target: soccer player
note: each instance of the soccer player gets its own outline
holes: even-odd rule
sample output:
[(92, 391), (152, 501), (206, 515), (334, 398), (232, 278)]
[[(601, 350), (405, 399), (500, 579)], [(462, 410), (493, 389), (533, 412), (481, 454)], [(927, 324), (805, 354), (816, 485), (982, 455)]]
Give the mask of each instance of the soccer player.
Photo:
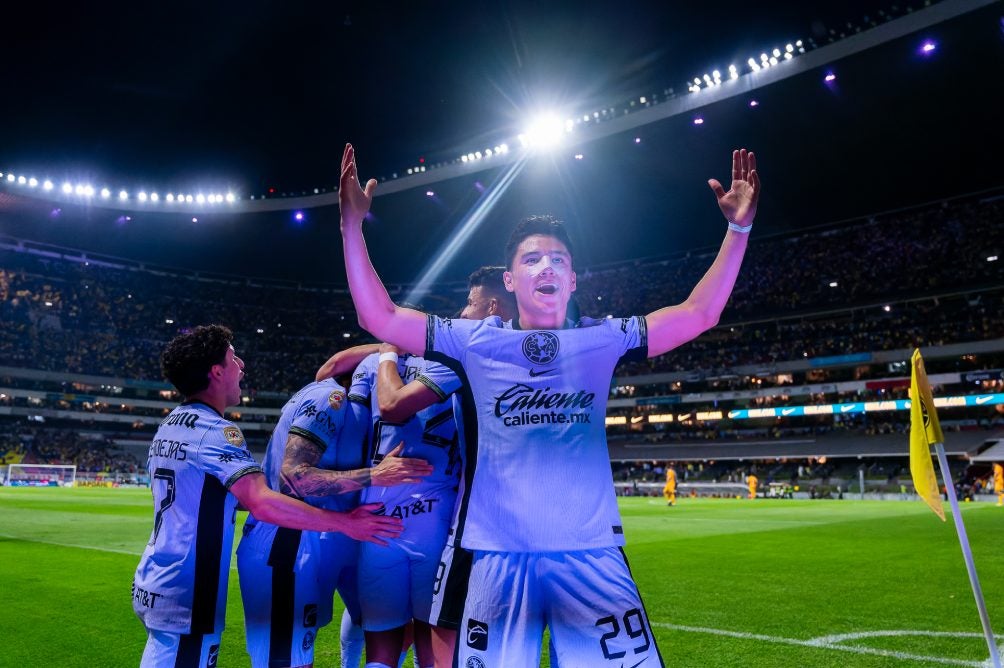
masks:
[(666, 470), (666, 482), (663, 490), (663, 494), (668, 506), (674, 506), (675, 504), (677, 484), (676, 472), (671, 465), (667, 465)]
[[(286, 529), (251, 516), (245, 524), (244, 535), (236, 552), (244, 607), (247, 648), (253, 668), (271, 668), (312, 665), (317, 632), (331, 621), (333, 594), (337, 588), (351, 619), (360, 620), (356, 581), (357, 543), (343, 534)], [(402, 447), (393, 448), (377, 467), (363, 469), (368, 411), (347, 401), (345, 389), (334, 378), (307, 385), (290, 397), (270, 438), (263, 466), (270, 488), (324, 509), (346, 511), (359, 504), (359, 491), (374, 485), (379, 487), (418, 482), (433, 469), (423, 460), (398, 457)], [(358, 665), (363, 647), (351, 648), (350, 638), (343, 637), (343, 666)]]
[(355, 539), (380, 542), (401, 532), (398, 519), (373, 514), (379, 505), (361, 506), (348, 514), (319, 509), (269, 489), (261, 469), (248, 450), (241, 429), (223, 417), (224, 410), (240, 402), (240, 382), (244, 375), (244, 362), (234, 353), (231, 330), (218, 325), (200, 326), (171, 340), (161, 355), (163, 373), (185, 399), (162, 422), (151, 444), (148, 463), (155, 512), (153, 531), (136, 570), (132, 588), (133, 608), (147, 629), (148, 637), (141, 664), (144, 668), (216, 666), (224, 622), (234, 528), (238, 503), (262, 520), (295, 529), (342, 532)]
[(465, 486), (453, 528), (454, 536), (470, 557), (448, 565), (437, 592), (437, 603), (462, 609), (455, 664), (461, 666), (532, 666), (539, 662), (543, 629), (548, 625), (558, 665), (593, 666), (615, 661), (637, 667), (663, 665), (623, 553), (623, 530), (617, 509), (604, 430), (606, 401), (614, 368), (621, 358), (637, 359), (666, 353), (715, 325), (733, 288), (748, 241), (760, 189), (755, 157), (744, 149), (733, 152), (731, 189), (727, 191), (714, 179), (708, 181), (729, 224), (719, 255), (685, 301), (643, 316), (580, 321), (577, 327), (567, 327), (566, 308), (576, 285), (572, 245), (562, 224), (550, 217), (529, 218), (518, 225), (506, 247), (505, 287), (517, 297), (518, 317), (506, 324), (496, 317), (474, 322), (439, 318), (394, 305), (368, 257), (362, 227), (377, 181), (360, 186), (353, 147), (347, 145), (343, 155), (340, 194), (343, 246), (350, 289), (362, 326), (377, 337), (454, 369), (463, 380), (462, 399), (466, 441)]
[(506, 291), (504, 283), (504, 274), (507, 269), (503, 266), (484, 266), (471, 273), (468, 280), (469, 286), (469, 291), (465, 307), (461, 311), (459, 317), (463, 319), (478, 320), (497, 315), (504, 321), (510, 320), (517, 315), (516, 303), (513, 293)]
[(382, 502), (388, 515), (401, 519), (405, 530), (388, 546), (373, 550), (361, 545), (359, 560), (359, 587), (366, 642), (367, 668), (393, 668), (399, 660), (406, 625), (415, 618), (413, 635), (419, 667), (433, 666), (429, 619), (435, 577), (455, 504), (460, 471), (459, 444), (450, 395), (461, 386), (458, 377), (446, 367), (412, 355), (399, 356), (396, 348), (384, 343), (380, 354), (367, 357), (355, 371), (349, 394), (351, 401), (370, 404), (373, 460), (382, 460), (403, 442), (403, 455), (424, 459), (433, 466), (433, 473), (417, 484), (363, 491), (363, 502)]
[(998, 496), (997, 506), (1004, 506), (1004, 467), (999, 463), (993, 463), (993, 477), (994, 491)]
[(755, 499), (757, 491), (758, 484), (758, 480), (757, 476), (751, 473), (747, 476), (748, 494), (748, 499)]

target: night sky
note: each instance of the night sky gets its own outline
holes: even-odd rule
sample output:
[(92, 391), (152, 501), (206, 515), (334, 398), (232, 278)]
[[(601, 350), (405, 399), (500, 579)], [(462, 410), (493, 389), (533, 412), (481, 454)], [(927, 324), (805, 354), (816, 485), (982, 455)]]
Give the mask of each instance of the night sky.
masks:
[[(149, 7), (113, 2), (57, 8), (26, 4), (5, 32), (5, 72), (0, 118), (0, 170), (175, 190), (207, 183), (244, 194), (333, 187), (343, 144), (355, 144), (363, 176), (385, 177), (423, 159), (432, 164), (516, 134), (531, 111), (553, 108), (582, 112), (671, 88), (684, 94), (688, 79), (798, 38), (825, 46), (830, 36), (905, 9), (878, 2), (802, 3), (789, 2), (649, 3), (326, 3), (323, 8), (255, 1)], [(701, 126), (688, 113), (531, 161), (441, 277), (460, 279), (475, 265), (500, 261), (500, 248), (515, 219), (532, 213), (551, 212), (568, 220), (578, 245), (577, 268), (718, 244), (725, 227), (705, 180), (728, 177), (730, 149), (743, 145), (757, 151), (764, 190), (754, 236), (777, 233), (1004, 186), (1001, 115), (1004, 38), (1000, 3), (827, 65), (838, 77), (827, 87), (821, 68), (700, 110)], [(198, 224), (179, 214), (133, 214), (128, 222), (107, 209), (14, 203), (0, 201), (0, 233), (151, 262), (211, 271), (344, 283), (336, 207), (307, 209), (305, 221), (293, 222), (291, 213), (201, 216)], [(499, 173), (488, 171), (376, 199), (367, 235), (376, 266), (387, 281), (412, 281), (438, 252)], [(917, 49), (928, 38), (938, 46), (924, 58)]]

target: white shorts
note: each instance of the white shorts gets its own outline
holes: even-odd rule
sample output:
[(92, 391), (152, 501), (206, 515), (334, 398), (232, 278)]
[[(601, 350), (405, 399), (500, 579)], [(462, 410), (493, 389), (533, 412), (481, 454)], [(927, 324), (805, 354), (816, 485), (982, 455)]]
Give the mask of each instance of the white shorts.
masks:
[(434, 512), (410, 516), (404, 520), (404, 532), (386, 546), (364, 543), (360, 545), (358, 571), (362, 624), (364, 631), (385, 631), (403, 626), (413, 619), (429, 620), (437, 571), (449, 528), (449, 517), (438, 517)]
[(215, 668), (218, 664), (218, 657), (221, 639), (221, 632), (210, 634), (182, 634), (148, 629), (148, 638), (140, 664), (141, 668)]
[(237, 550), (237, 560), (244, 611), (247, 649), (253, 668), (266, 668), (271, 665), (304, 665), (312, 663), (317, 632), (331, 621), (334, 591), (338, 590), (353, 620), (359, 620), (358, 598), (356, 591), (356, 575), (357, 543), (341, 533), (322, 533), (281, 528), (267, 523), (257, 522), (247, 528)]
[(486, 666), (530, 666), (539, 664), (544, 627), (550, 628), (553, 666), (573, 668), (597, 666), (651, 668), (663, 666), (648, 619), (622, 550), (612, 547), (594, 550), (556, 553), (507, 553), (472, 551), (464, 608), (458, 631), (455, 664), (465, 668), (482, 668)]

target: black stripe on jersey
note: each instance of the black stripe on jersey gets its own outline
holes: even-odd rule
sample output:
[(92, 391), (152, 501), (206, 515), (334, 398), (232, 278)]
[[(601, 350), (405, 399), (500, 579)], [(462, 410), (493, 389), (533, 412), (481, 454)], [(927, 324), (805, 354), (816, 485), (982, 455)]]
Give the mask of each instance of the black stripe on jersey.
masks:
[(295, 614), (295, 572), (294, 568), (302, 534), (300, 530), (279, 527), (275, 534), (269, 556), (268, 563), (272, 570), (272, 584), (271, 618), (269, 647), (269, 666), (283, 667), (291, 665), (291, 652)]
[(291, 426), (287, 434), (294, 434), (303, 438), (304, 438), (320, 448), (323, 454), (327, 449), (327, 443), (322, 439), (308, 430), (297, 426)]
[(174, 668), (200, 668), (201, 664), (201, 653), (203, 641), (203, 634), (182, 634), (179, 639), (179, 643), (174, 664)]
[(369, 408), (370, 402), (368, 397), (362, 395), (356, 394), (349, 394), (347, 398), (350, 401), (359, 404), (361, 404)]
[[(635, 589), (645, 615), (645, 620), (648, 625), (649, 638), (655, 647), (656, 651), (661, 667), (664, 668), (665, 664), (660, 651), (651, 627), (649, 614), (636, 584)], [(625, 552), (623, 547), (617, 547), (619, 551), (633, 583), (634, 577)]]
[[(478, 426), (476, 406), (469, 380), (464, 368), (459, 361), (430, 349), (426, 351), (425, 359), (440, 363), (453, 371), (461, 382), (461, 386), (455, 393), (460, 397), (461, 415), (463, 426), (465, 456), (463, 493), (458, 513), (454, 541), (457, 546), (461, 546), (473, 482), (476, 470), (478, 449)], [(432, 343), (431, 329), (428, 338), (428, 343)], [(430, 317), (430, 328), (434, 324)]]
[(460, 628), (468, 592), (473, 562), (473, 551), (454, 545), (451, 565), (448, 573), (444, 577), (444, 583), (443, 602), (438, 617), (435, 621), (435, 625), (456, 631)]
[(221, 418), (225, 419), (222, 413), (212, 406), (203, 401), (197, 400), (186, 400), (179, 405), (186, 406), (198, 404), (206, 407)]
[(223, 539), (225, 531), (224, 523), (230, 520), (225, 515), (225, 502), (228, 492), (222, 483), (215, 477), (207, 473), (204, 477), (199, 508), (195, 541), (195, 559), (191, 627), (191, 634), (210, 634), (214, 632), (218, 594), (219, 590), (221, 561), (223, 557)]

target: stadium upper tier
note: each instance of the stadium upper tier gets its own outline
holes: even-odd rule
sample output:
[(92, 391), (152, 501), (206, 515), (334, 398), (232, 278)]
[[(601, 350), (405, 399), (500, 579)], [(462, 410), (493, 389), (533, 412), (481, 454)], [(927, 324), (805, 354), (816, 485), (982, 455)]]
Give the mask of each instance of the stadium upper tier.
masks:
[[(996, 259), (1004, 248), (1004, 200), (998, 197), (968, 198), (795, 234), (753, 240), (732, 298), (717, 329), (669, 354), (619, 370), (618, 383), (640, 375), (673, 372), (706, 376), (745, 365), (810, 363), (814, 358), (926, 346), (998, 340), (1004, 327), (1004, 263)], [(237, 345), (248, 364), (248, 388), (288, 393), (311, 379), (321, 362), (338, 349), (371, 339), (359, 326), (345, 286), (310, 286), (174, 271), (6, 238), (0, 240), (0, 366), (160, 380), (159, 353), (166, 341), (185, 328), (212, 322), (224, 323), (237, 333)], [(709, 253), (688, 254), (579, 270), (577, 300), (582, 316), (601, 317), (649, 312), (663, 305), (682, 301), (714, 257)], [(467, 287), (456, 284), (435, 285), (424, 308), (441, 315), (453, 315), (463, 303)], [(396, 286), (391, 297), (403, 298), (410, 286)], [(665, 382), (672, 379), (648, 378), (639, 383)]]

